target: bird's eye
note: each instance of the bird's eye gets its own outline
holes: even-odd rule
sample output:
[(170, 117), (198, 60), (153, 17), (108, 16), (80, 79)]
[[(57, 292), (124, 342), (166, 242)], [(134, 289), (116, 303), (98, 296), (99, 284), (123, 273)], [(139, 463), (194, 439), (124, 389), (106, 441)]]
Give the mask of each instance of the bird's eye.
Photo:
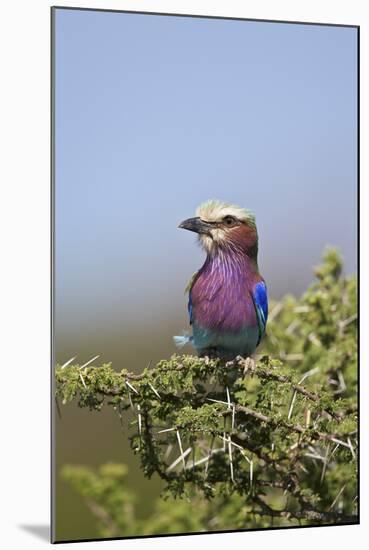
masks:
[(223, 220), (223, 222), (227, 227), (231, 227), (235, 225), (236, 225), (236, 219), (232, 216), (225, 216)]

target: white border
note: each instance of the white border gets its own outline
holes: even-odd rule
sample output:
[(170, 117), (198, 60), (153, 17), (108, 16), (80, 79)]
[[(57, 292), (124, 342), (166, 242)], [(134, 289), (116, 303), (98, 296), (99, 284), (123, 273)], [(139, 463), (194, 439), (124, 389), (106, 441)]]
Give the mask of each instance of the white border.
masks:
[[(49, 60), (50, 0), (15, 0), (1, 5), (0, 51), (2, 56), (1, 71), (1, 175), (2, 193), (0, 222), (1, 226), (1, 315), (2, 325), (1, 382), (2, 432), (1, 442), (2, 478), (0, 503), (1, 541), (5, 548), (36, 548), (45, 546), (45, 542), (24, 530), (19, 525), (46, 525), (49, 521), (49, 305), (49, 180), (50, 176), (49, 153)], [(361, 246), (361, 334), (368, 334), (368, 251), (365, 246), (369, 223), (364, 206), (369, 204), (368, 189), (368, 124), (369, 18), (366, 12), (367, 0), (334, 1), (328, 0), (242, 0), (150, 0), (132, 1), (108, 0), (66, 1), (55, 4), (67, 6), (120, 9), (315, 22), (353, 24), (361, 27)], [(172, 546), (200, 548), (205, 545), (232, 544), (235, 549), (248, 545), (262, 548), (304, 548), (332, 546), (337, 550), (360, 545), (360, 540), (369, 539), (368, 516), (368, 401), (366, 391), (369, 386), (368, 369), (362, 358), (361, 363), (361, 483), (361, 526), (239, 533), (217, 535), (85, 543), (83, 548), (96, 546), (100, 549), (124, 544), (124, 548), (159, 548)], [(368, 357), (368, 338), (361, 343), (362, 356)]]

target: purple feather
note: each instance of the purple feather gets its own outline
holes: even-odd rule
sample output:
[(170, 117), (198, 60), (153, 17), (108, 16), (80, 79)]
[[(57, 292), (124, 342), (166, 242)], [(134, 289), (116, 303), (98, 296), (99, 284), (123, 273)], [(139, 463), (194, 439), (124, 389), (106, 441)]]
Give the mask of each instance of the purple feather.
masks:
[(208, 256), (203, 266), (199, 271), (190, 290), (192, 309), (192, 315), (198, 324), (205, 328), (225, 332), (238, 332), (246, 327), (252, 327), (258, 324), (252, 295), (252, 291), (255, 285), (261, 278), (251, 260), (245, 255), (241, 256), (225, 251), (222, 255)]

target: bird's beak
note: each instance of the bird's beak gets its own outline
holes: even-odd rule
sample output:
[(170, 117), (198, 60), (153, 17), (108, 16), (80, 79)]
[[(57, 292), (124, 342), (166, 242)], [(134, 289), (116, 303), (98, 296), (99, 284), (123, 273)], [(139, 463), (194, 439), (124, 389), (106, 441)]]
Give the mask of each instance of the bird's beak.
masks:
[(199, 217), (190, 218), (185, 220), (179, 224), (178, 228), (183, 228), (200, 234), (204, 234), (211, 235), (211, 230), (213, 227), (213, 225), (203, 220)]

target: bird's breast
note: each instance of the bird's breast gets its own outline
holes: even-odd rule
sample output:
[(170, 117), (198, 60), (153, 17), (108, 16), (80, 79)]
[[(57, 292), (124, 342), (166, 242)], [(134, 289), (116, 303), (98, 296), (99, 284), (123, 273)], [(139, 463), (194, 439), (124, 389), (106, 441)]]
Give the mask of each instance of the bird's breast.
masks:
[(193, 317), (197, 324), (205, 328), (222, 332), (238, 333), (246, 327), (253, 327), (257, 325), (257, 321), (254, 304), (251, 296), (250, 289), (251, 278), (246, 269), (241, 269), (237, 266), (233, 269), (230, 265), (217, 268), (213, 266), (206, 266), (199, 274), (195, 281), (191, 290), (191, 297)]

